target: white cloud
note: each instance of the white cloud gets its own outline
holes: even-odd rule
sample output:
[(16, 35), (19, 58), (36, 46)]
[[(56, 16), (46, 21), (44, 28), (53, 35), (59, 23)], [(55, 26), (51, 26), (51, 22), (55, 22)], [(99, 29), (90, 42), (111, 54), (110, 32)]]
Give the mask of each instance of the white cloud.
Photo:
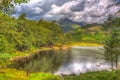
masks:
[(29, 3), (25, 4), (21, 4), (20, 6), (16, 6), (16, 15), (18, 15), (24, 12), (25, 13), (26, 13), (28, 18), (32, 19), (36, 19), (37, 20), (41, 18), (47, 19), (50, 20), (57, 20), (63, 17), (68, 17), (68, 18), (78, 22), (83, 21), (91, 23), (99, 22), (98, 23), (102, 22), (107, 19), (108, 15), (111, 14), (115, 14), (119, 9), (120, 11), (120, 7), (119, 5), (117, 6), (112, 6), (110, 5), (115, 4), (116, 1), (114, 0), (31, 0)]
[(34, 7), (36, 8), (33, 8), (33, 10), (35, 14), (38, 14), (44, 11), (40, 8), (38, 7)]
[(30, 3), (29, 1), (28, 5), (33, 6), (40, 2), (41, 3), (45, 0), (30, 0)]
[(51, 10), (46, 14), (50, 14), (57, 15), (55, 14), (59, 15), (63, 15), (64, 13), (64, 15), (72, 13), (71, 12), (70, 8), (75, 5), (79, 3), (75, 1), (71, 1), (69, 2), (68, 2), (62, 5), (63, 6), (58, 6), (54, 4), (52, 5), (51, 6)]

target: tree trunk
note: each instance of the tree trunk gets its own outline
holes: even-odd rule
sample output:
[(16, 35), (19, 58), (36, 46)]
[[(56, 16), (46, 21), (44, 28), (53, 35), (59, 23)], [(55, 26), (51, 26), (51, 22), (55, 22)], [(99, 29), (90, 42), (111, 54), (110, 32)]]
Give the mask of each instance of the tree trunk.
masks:
[(112, 59), (111, 61), (111, 67), (113, 71), (114, 64)]
[(118, 68), (118, 55), (116, 53), (116, 57), (115, 60), (116, 58), (115, 62), (116, 66), (116, 71)]

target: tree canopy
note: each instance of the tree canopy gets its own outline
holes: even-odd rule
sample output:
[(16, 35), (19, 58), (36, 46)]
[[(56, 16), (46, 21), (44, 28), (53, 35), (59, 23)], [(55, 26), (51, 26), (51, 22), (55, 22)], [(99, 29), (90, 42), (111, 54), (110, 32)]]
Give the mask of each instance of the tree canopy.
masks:
[(25, 3), (29, 1), (30, 0), (0, 0), (0, 11), (4, 12), (5, 13), (10, 14), (14, 9), (14, 5), (16, 4)]
[(110, 16), (107, 22), (105, 22), (104, 27), (108, 30), (106, 34), (106, 37), (104, 45), (105, 50), (105, 54), (103, 55), (105, 55), (105, 59), (108, 61), (110, 61), (112, 67), (113, 67), (115, 63), (116, 69), (118, 64), (118, 59), (120, 55), (120, 18), (115, 17), (111, 16)]
[(65, 43), (66, 37), (65, 39), (64, 34), (57, 23), (53, 21), (47, 21), (43, 20), (35, 21), (26, 19), (25, 14), (21, 14), (18, 19), (12, 18), (5, 14), (1, 13), (0, 14), (0, 25), (1, 23), (0, 28), (0, 51), (3, 52), (9, 52), (18, 50), (19, 51), (23, 51), (28, 50), (32, 48), (49, 47), (50, 47), (57, 44), (61, 44), (62, 45), (64, 41)]

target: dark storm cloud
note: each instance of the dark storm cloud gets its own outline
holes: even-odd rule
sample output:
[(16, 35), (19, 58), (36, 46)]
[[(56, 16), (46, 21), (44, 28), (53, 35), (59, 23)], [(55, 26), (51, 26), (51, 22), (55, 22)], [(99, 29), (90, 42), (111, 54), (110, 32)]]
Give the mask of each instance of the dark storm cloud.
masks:
[(85, 1), (82, 2), (70, 8), (72, 12), (73, 11), (83, 11), (85, 7)]
[(17, 4), (15, 9), (16, 13), (15, 15), (14, 13), (14, 16), (18, 16), (19, 15), (22, 13), (26, 13), (27, 17), (27, 18), (35, 20), (39, 20), (39, 19), (43, 18), (47, 20), (57, 20), (63, 17), (68, 17), (68, 18), (78, 22), (79, 21), (85, 21), (91, 23), (96, 23), (94, 22), (100, 23), (107, 19), (108, 15), (111, 14), (115, 14), (119, 9), (120, 11), (120, 5), (113, 5), (115, 4), (119, 2), (120, 2), (119, 0), (30, 0), (30, 2), (25, 4), (18, 5)]

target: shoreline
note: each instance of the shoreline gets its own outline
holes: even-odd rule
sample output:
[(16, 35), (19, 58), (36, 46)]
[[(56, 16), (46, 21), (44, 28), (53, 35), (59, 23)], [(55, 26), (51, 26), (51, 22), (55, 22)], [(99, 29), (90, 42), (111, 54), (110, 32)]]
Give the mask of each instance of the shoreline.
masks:
[(97, 43), (84, 42), (72, 42), (72, 46), (86, 46), (84, 47), (91, 46), (103, 46), (103, 44)]
[(71, 48), (71, 46), (69, 46), (65, 45), (61, 47), (57, 46), (47, 47), (43, 47), (40, 49), (33, 50), (28, 52), (28, 53), (23, 52), (17, 53), (15, 53), (20, 55), (15, 56), (10, 59), (10, 62), (18, 59), (19, 61), (19, 59), (28, 58), (35, 54), (37, 54), (42, 51), (56, 50), (61, 50), (59, 49), (66, 50), (67, 50)]
[[(61, 47), (59, 46), (52, 46), (51, 48), (49, 47), (42, 47), (38, 49), (33, 49), (28, 51), (22, 52), (17, 51), (14, 53), (10, 55), (14, 55), (13, 56), (11, 59), (7, 60), (8, 61), (4, 64), (0, 66), (3, 66), (5, 66), (0, 68), (0, 75), (2, 71), (4, 74), (10, 73), (9, 74), (13, 75), (17, 75), (17, 73), (21, 73), (24, 74), (20, 76), (27, 78), (29, 77), (26, 76), (26, 72), (24, 71), (18, 70), (14, 68), (9, 68), (5, 67), (6, 66), (5, 65), (9, 64), (13, 61), (18, 59), (22, 59), (26, 57), (28, 57), (40, 51), (53, 50), (57, 50), (61, 49), (65, 50), (69, 49), (74, 46), (85, 46), (83, 47), (92, 46), (97, 46), (95, 45), (99, 46), (101, 45), (99, 45), (96, 43), (97, 44), (90, 43), (80, 42), (82, 43), (78, 42), (80, 43), (75, 42), (77, 43), (73, 43), (70, 45), (65, 45)], [(11, 71), (14, 71), (14, 69), (16, 73), (15, 74)]]
[(73, 42), (69, 45), (65, 45), (61, 46), (60, 45), (49, 47), (43, 47), (35, 49), (32, 49), (24, 52), (16, 51), (15, 53), (11, 54), (12, 57), (8, 60), (7, 61), (5, 64), (1, 64), (2, 65), (6, 66), (4, 65), (7, 64), (12, 63), (10, 62), (16, 59), (27, 57), (31, 56), (32, 55), (41, 51), (54, 50), (58, 50), (62, 49), (63, 50), (67, 50), (71, 48), (78, 47), (91, 47), (104, 46), (102, 44), (94, 43), (80, 42)]
[(9, 60), (11, 61), (16, 59), (30, 56), (41, 51), (54, 50), (58, 50), (62, 49), (63, 50), (67, 50), (71, 48), (78, 47), (100, 47), (104, 45), (102, 44), (94, 43), (80, 42), (72, 42), (71, 45), (55, 46), (49, 47), (42, 47), (38, 49), (31, 50), (27, 52), (28, 51), (24, 52), (18, 52), (14, 53), (17, 55), (13, 57)]

